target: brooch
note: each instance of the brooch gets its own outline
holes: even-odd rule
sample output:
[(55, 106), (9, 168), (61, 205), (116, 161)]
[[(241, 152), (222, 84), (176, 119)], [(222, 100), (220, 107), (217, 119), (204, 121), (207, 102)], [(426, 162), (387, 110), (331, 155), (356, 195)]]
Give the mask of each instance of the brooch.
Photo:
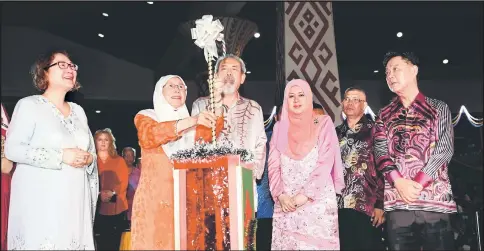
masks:
[(318, 124), (319, 123), (318, 119), (314, 119), (314, 124)]

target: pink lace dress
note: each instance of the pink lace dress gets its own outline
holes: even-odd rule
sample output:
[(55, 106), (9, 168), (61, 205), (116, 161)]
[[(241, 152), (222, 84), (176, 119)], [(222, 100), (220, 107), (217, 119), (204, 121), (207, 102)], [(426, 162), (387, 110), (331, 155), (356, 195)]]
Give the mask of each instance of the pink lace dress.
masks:
[[(335, 190), (333, 181), (331, 176), (328, 171), (325, 184), (314, 185), (317, 190), (318, 195), (314, 197), (314, 201), (308, 202), (294, 211), (295, 212), (283, 213), (279, 203), (275, 203), (273, 222), (272, 249), (275, 250), (339, 250), (338, 214)], [(280, 153), (281, 172), (280, 172), (285, 194), (292, 196), (296, 195), (311, 178), (313, 171), (317, 168), (319, 155), (318, 150), (318, 145), (316, 145), (307, 156), (300, 160), (294, 160)]]

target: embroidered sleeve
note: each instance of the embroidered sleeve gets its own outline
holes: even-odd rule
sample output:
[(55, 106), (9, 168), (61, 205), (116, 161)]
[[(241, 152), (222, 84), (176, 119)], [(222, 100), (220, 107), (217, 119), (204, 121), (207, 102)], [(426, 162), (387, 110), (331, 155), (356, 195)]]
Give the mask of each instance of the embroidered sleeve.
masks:
[(195, 100), (192, 106), (192, 111), (191, 116), (193, 116), (197, 115), (201, 112), (199, 106), (201, 102), (201, 101), (202, 100), (199, 99)]
[[(212, 129), (201, 125), (197, 125), (196, 128), (196, 132), (195, 141), (203, 140), (205, 142), (211, 142), (212, 138)], [(219, 117), (218, 116), (216, 123), (216, 137), (218, 137), (223, 129), (224, 125), (224, 119), (223, 115)]]
[(435, 148), (429, 159), (427, 163), (419, 173), (415, 176), (414, 180), (422, 185), (426, 187), (432, 183), (432, 181), (436, 179), (438, 174), (438, 170), (447, 166), (451, 159), (453, 155), (454, 151), (454, 136), (450, 110), (447, 104), (440, 102), (440, 107), (438, 108), (437, 139), (435, 144)]
[(403, 177), (398, 170), (398, 169), (390, 155), (388, 147), (387, 129), (384, 123), (380, 118), (380, 116), (377, 116), (373, 129), (374, 141), (374, 153), (376, 164), (377, 171), (380, 171), (388, 181), (389, 183), (393, 185), (393, 183), (396, 178)]
[(270, 191), (274, 201), (278, 204), (278, 198), (284, 191), (284, 187), (281, 175), (281, 162), (280, 157), (281, 159), (280, 153), (275, 146), (276, 144), (278, 133), (277, 134), (278, 126), (277, 122), (274, 126), (269, 148), (268, 165), (268, 173), (269, 185)]
[(18, 102), (14, 110), (7, 134), (5, 145), (5, 156), (10, 160), (17, 163), (27, 164), (36, 167), (60, 170), (62, 161), (63, 151), (59, 148), (49, 148), (35, 147), (31, 146), (31, 140), (35, 132), (36, 124), (35, 104), (27, 99), (21, 99)]
[(175, 125), (176, 121), (161, 122), (160, 123), (147, 116), (139, 114), (135, 118), (135, 125), (138, 131), (138, 137), (139, 143), (141, 147), (147, 149), (151, 149), (159, 147), (169, 142), (174, 141), (180, 138), (180, 136), (176, 136), (175, 131)]

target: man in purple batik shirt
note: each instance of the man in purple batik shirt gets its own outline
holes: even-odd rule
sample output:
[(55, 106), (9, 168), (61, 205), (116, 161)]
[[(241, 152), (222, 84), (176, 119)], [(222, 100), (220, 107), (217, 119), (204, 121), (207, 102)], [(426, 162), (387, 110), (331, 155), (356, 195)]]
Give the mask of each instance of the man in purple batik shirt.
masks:
[(419, 90), (417, 83), (418, 67), (418, 58), (412, 53), (402, 53), (390, 52), (385, 55), (383, 63), (386, 70), (386, 81), (391, 91), (398, 95), (390, 104), (381, 109), (376, 122), (375, 144), (377, 165), (385, 176), (386, 180), (384, 195), (384, 207), (387, 214), (387, 230), (390, 250), (454, 250), (454, 239), (449, 220), (449, 214), (456, 212), (456, 204), (454, 200), (448, 175), (448, 165), (454, 152), (453, 139), (453, 129), (449, 107), (442, 101), (424, 96)]
[(384, 223), (385, 219), (383, 208), (384, 179), (380, 171), (377, 170), (374, 155), (374, 120), (365, 116), (364, 111), (367, 106), (367, 98), (364, 90), (357, 87), (350, 87), (345, 92), (342, 104), (344, 113), (346, 117), (342, 124), (335, 128), (336, 130), (341, 150), (341, 155), (344, 168), (344, 175), (345, 187), (342, 191), (342, 194), (337, 196), (338, 202), (338, 215), (340, 235), (340, 244), (341, 250), (379, 250), (383, 249), (381, 238), (382, 238), (380, 225)]

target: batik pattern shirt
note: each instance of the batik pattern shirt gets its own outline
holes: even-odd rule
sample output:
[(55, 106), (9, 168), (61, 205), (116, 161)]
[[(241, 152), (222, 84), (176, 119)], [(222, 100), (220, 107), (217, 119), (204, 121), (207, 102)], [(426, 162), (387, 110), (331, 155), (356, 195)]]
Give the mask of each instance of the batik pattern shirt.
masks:
[(346, 120), (340, 125), (336, 129), (337, 134), (341, 151), (341, 155), (344, 168), (343, 172), (344, 174), (345, 187), (342, 191), (342, 194), (337, 196), (338, 202), (338, 208), (350, 208), (371, 216), (373, 212), (374, 208), (383, 209), (383, 201), (384, 179), (380, 171), (377, 171), (374, 155), (373, 132), (374, 126), (374, 122), (364, 116), (356, 123), (354, 130), (349, 127)]
[[(266, 147), (267, 137), (265, 131), (262, 109), (258, 103), (252, 100), (244, 98), (239, 96), (239, 98), (236, 103), (231, 107), (223, 106), (224, 110), (224, 127), (219, 137), (231, 141), (236, 148), (243, 148), (253, 152), (254, 154), (254, 168), (253, 172), (256, 179), (260, 179), (263, 173), (266, 160)], [(210, 99), (207, 97), (201, 97), (194, 102), (192, 108), (192, 116), (196, 115), (203, 111), (209, 110)]]
[[(453, 127), (451, 121), (451, 115), (448, 105), (441, 101), (426, 97), (420, 92), (410, 106), (405, 108), (399, 98), (395, 98), (392, 102), (380, 111), (376, 124), (375, 144), (377, 151), (377, 163), (380, 158), (388, 160), (388, 155), (396, 165), (396, 168), (390, 168), (380, 167), (386, 178), (384, 197), (384, 207), (386, 211), (401, 210), (419, 210), (446, 213), (456, 213), (456, 204), (453, 198), (448, 172), (448, 165), (454, 152), (453, 139)], [(400, 177), (413, 180), (421, 184), (424, 188), (419, 197), (415, 202), (408, 204), (404, 203), (393, 184), (394, 180)]]

